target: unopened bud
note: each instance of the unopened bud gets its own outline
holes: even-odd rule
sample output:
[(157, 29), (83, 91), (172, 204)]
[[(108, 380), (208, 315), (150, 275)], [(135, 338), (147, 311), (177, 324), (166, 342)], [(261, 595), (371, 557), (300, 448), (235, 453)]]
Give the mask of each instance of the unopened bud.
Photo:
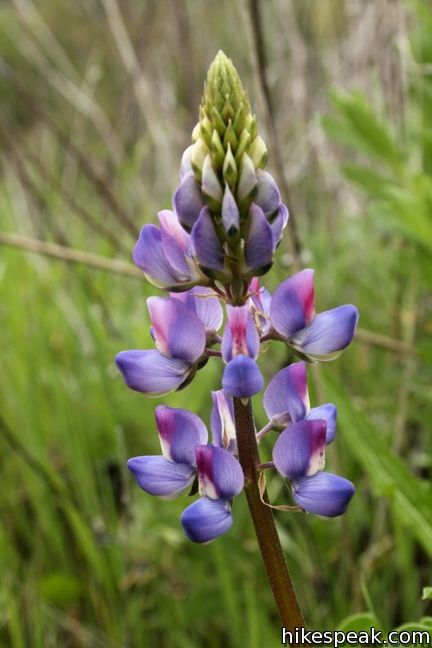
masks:
[(240, 226), (240, 217), (238, 207), (233, 195), (228, 186), (226, 185), (222, 205), (222, 220), (224, 228), (228, 236), (231, 237), (238, 233)]
[(247, 108), (242, 102), (236, 113), (235, 117), (233, 121), (233, 126), (234, 130), (239, 138), (245, 127), (245, 120), (247, 113)]
[(192, 170), (192, 165), (191, 161), (194, 145), (190, 145), (190, 146), (186, 148), (182, 156), (180, 168), (180, 178), (182, 178), (188, 173)]
[(249, 205), (253, 198), (253, 196), (257, 186), (257, 179), (254, 165), (250, 157), (245, 153), (242, 157), (240, 165), (239, 180), (237, 191), (237, 197), (242, 209)]
[(202, 174), (202, 169), (205, 158), (208, 155), (209, 151), (203, 139), (199, 138), (192, 147), (191, 156), (191, 165), (195, 175), (198, 180), (201, 180)]
[(238, 175), (238, 170), (236, 162), (234, 157), (232, 153), (230, 144), (228, 144), (228, 149), (225, 158), (223, 166), (223, 176), (226, 182), (229, 184), (231, 188), (234, 188), (236, 184)]
[(247, 130), (243, 130), (240, 139), (235, 155), (235, 156), (237, 163), (240, 163), (241, 159), (243, 155), (246, 151), (250, 142), (250, 135)]
[(225, 151), (222, 144), (220, 137), (217, 131), (218, 130), (214, 130), (212, 136), (211, 144), (211, 148), (212, 156), (218, 168), (222, 168), (224, 162), (225, 156)]
[(238, 139), (234, 131), (231, 120), (229, 120), (228, 125), (226, 129), (223, 141), (224, 146), (227, 150), (229, 144), (234, 151), (237, 149), (238, 142)]
[(249, 155), (256, 168), (263, 169), (266, 165), (268, 156), (268, 152), (267, 148), (263, 139), (258, 135), (253, 141), (249, 147), (248, 152)]
[(207, 155), (204, 161), (202, 169), (202, 192), (206, 197), (210, 208), (219, 209), (223, 198), (223, 191), (216, 172), (213, 167), (212, 163), (211, 156)]
[(194, 143), (197, 141), (201, 134), (201, 127), (200, 122), (198, 122), (193, 129), (191, 138), (193, 143)]

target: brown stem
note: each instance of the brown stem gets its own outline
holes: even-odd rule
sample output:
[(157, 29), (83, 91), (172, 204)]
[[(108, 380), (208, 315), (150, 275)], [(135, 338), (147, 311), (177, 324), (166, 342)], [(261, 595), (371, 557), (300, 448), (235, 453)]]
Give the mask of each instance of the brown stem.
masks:
[[(304, 619), (294, 590), (276, 528), (272, 510), (261, 501), (258, 483), (260, 460), (258, 451), (252, 405), (250, 399), (246, 405), (238, 398), (234, 398), (234, 408), (239, 460), (243, 470), (245, 479), (245, 491), (259, 546), (282, 624), (287, 631), (294, 632), (296, 628), (301, 628), (305, 627)], [(267, 493), (263, 492), (263, 500), (268, 501)]]

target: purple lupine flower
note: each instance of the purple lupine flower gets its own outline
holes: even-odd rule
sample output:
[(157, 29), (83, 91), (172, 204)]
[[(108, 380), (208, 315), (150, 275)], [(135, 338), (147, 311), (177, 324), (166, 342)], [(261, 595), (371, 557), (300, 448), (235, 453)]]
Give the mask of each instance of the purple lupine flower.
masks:
[(227, 365), (224, 372), (222, 383), (224, 390), (230, 395), (241, 398), (247, 398), (260, 391), (263, 387), (263, 379), (260, 371), (255, 361), (259, 352), (260, 342), (259, 333), (252, 317), (249, 304), (242, 306), (227, 306), (227, 321), (223, 334), (221, 346), (222, 356)]
[(174, 213), (168, 210), (163, 210), (158, 213), (160, 228), (150, 224), (144, 226), (133, 251), (133, 260), (138, 267), (143, 270), (148, 280), (155, 285), (161, 288), (176, 289), (186, 289), (203, 280), (198, 270), (193, 254), (193, 247), (190, 235), (185, 232)]
[(268, 221), (262, 209), (258, 204), (253, 203), (250, 207), (248, 216), (249, 224), (249, 228), (245, 240), (245, 247), (246, 275), (249, 274), (251, 278), (266, 273), (270, 268), (273, 262), (273, 255), (275, 248), (274, 236), (272, 228)]
[(281, 202), (281, 198), (279, 190), (275, 181), (271, 174), (266, 171), (259, 169), (257, 173), (258, 182), (257, 187), (257, 192), (254, 201), (262, 210), (267, 220), (271, 226), (273, 241), (273, 252), (279, 244), (288, 221), (289, 216), (287, 207)]
[(301, 361), (279, 371), (271, 380), (264, 393), (263, 404), (271, 425), (275, 429), (283, 429), (291, 422), (296, 423), (304, 419), (309, 420), (324, 420), (326, 424), (326, 445), (330, 444), (334, 439), (336, 432), (337, 409), (333, 404), (329, 403), (311, 409), (310, 404), (307, 383), (307, 366), (305, 362)]
[(232, 193), (228, 185), (225, 188), (222, 204), (221, 216), (223, 225), (226, 232), (229, 237), (235, 236), (239, 232), (240, 226), (240, 215), (238, 206)]
[(188, 171), (182, 178), (180, 184), (173, 197), (173, 209), (179, 221), (186, 231), (190, 231), (197, 220), (200, 213), (205, 204), (200, 187), (192, 171)]
[(179, 293), (170, 293), (171, 297), (180, 301), (199, 318), (204, 326), (208, 344), (218, 340), (217, 333), (221, 327), (223, 322), (223, 310), (217, 295), (212, 289), (197, 286), (189, 290)]
[(199, 485), (199, 491), (201, 496), (213, 499), (230, 499), (241, 492), (243, 488), (244, 482), (243, 472), (237, 459), (227, 450), (223, 448), (212, 446), (200, 445), (195, 448)]
[(207, 543), (212, 540), (229, 531), (233, 524), (233, 519), (230, 502), (223, 500), (213, 500), (205, 497), (197, 500), (184, 510), (181, 516), (181, 522), (186, 536), (192, 541), (198, 543)]
[(231, 508), (231, 499), (242, 491), (244, 483), (243, 473), (238, 461), (229, 451), (219, 447), (209, 446), (197, 446), (196, 453), (200, 498), (183, 511), (181, 518), (181, 522), (188, 538), (195, 542), (207, 542), (218, 537), (230, 529), (233, 522)]
[(153, 395), (160, 395), (179, 388), (197, 368), (200, 361), (205, 357), (206, 331), (202, 321), (185, 305), (177, 299), (157, 297), (152, 297), (147, 300), (152, 326), (152, 335), (155, 341), (157, 350), (132, 350), (119, 353), (116, 357), (116, 363), (122, 373), (127, 386), (134, 390)]
[(195, 448), (207, 442), (208, 436), (207, 430), (203, 422), (197, 415), (182, 409), (175, 409), (160, 405), (155, 409), (155, 416), (162, 452), (161, 456), (140, 456), (129, 459), (128, 467), (135, 477), (139, 486), (149, 494), (165, 497), (172, 497), (182, 492), (193, 483), (196, 473), (196, 459)]
[(321, 472), (311, 477), (302, 477), (292, 481), (292, 494), (294, 500), (304, 511), (327, 517), (335, 517), (345, 513), (349, 503), (355, 492), (354, 485), (348, 480), (340, 476), (325, 472)]
[(193, 227), (191, 235), (197, 260), (202, 271), (207, 275), (211, 277), (218, 278), (223, 271), (224, 267), (224, 254), (221, 242), (217, 235), (214, 222), (208, 207), (204, 207), (200, 212), (198, 217)]
[[(359, 314), (354, 306), (346, 305), (315, 315), (313, 270), (304, 270), (283, 281), (272, 296), (257, 278), (269, 270), (289, 218), (273, 176), (265, 170), (268, 149), (257, 132), (257, 122), (234, 66), (221, 52), (210, 68), (198, 122), (192, 133), (192, 144), (184, 151), (180, 169), (180, 183), (173, 196), (172, 209), (159, 212), (160, 227), (145, 224), (134, 250), (133, 259), (155, 286), (171, 291), (169, 298), (153, 297), (147, 300), (155, 349), (124, 351), (115, 358), (128, 387), (154, 396), (187, 386), (211, 356), (221, 356), (225, 364), (221, 389), (212, 393), (211, 444), (203, 421), (191, 412), (160, 406), (155, 411), (162, 455), (132, 458), (128, 465), (143, 490), (155, 495), (169, 498), (191, 487), (191, 494), (198, 488), (200, 497), (185, 509), (180, 519), (188, 539), (205, 544), (229, 530), (233, 523), (232, 500), (244, 487), (244, 458), (236, 455), (245, 446), (237, 443), (233, 399), (246, 403), (263, 388), (263, 378), (257, 364), (261, 342), (277, 339), (287, 342), (301, 358), (312, 361), (333, 359), (352, 341)], [(342, 477), (323, 472), (325, 447), (335, 438), (337, 411), (330, 403), (310, 409), (305, 362), (297, 362), (276, 372), (264, 394), (264, 407), (270, 422), (256, 435), (258, 440), (272, 429), (280, 433), (272, 450), (273, 467), (290, 483), (293, 499), (302, 510), (330, 517), (343, 514), (355, 490), (352, 484)], [(226, 304), (227, 316), (222, 338), (218, 334), (223, 322), (222, 302)]]
[(313, 475), (324, 468), (324, 455), (326, 431), (326, 423), (322, 420), (317, 420), (309, 421), (303, 420), (288, 426), (279, 436), (274, 446), (272, 455), (275, 466), (279, 473), (285, 478), (292, 479), (296, 477), (309, 476)]
[(213, 404), (211, 420), (212, 444), (207, 446), (208, 433), (204, 422), (195, 414), (186, 410), (159, 405), (155, 410), (155, 417), (162, 455), (139, 456), (131, 458), (128, 462), (128, 468), (135, 477), (138, 484), (147, 493), (167, 499), (177, 496), (192, 486), (197, 477), (201, 499), (189, 506), (181, 516), (187, 536), (192, 540), (198, 542), (207, 542), (228, 530), (232, 524), (231, 502), (233, 497), (242, 491), (244, 483), (243, 472), (235, 455), (236, 445), (233, 436), (232, 403), (222, 390), (213, 393)]
[(353, 338), (358, 318), (358, 309), (352, 305), (344, 305), (315, 315), (314, 288), (313, 280), (314, 270), (306, 269), (290, 277), (280, 284), (273, 295), (270, 310), (270, 314), (273, 326), (279, 338), (286, 341), (297, 351), (312, 360), (331, 360), (337, 357), (343, 349), (347, 347)]

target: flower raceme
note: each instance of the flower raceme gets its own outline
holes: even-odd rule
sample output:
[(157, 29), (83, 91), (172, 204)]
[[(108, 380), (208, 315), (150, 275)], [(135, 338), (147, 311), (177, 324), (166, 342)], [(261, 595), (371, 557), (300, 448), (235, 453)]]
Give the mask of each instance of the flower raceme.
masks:
[(314, 271), (308, 268), (285, 279), (272, 294), (260, 284), (260, 277), (269, 271), (289, 218), (274, 178), (266, 171), (267, 149), (257, 130), (257, 122), (237, 72), (229, 59), (221, 51), (210, 67), (196, 127), (181, 162), (179, 184), (173, 195), (172, 209), (158, 212), (159, 225), (145, 224), (133, 251), (133, 260), (151, 283), (169, 293), (164, 297), (150, 297), (147, 301), (154, 348), (120, 352), (115, 359), (128, 388), (156, 397), (188, 386), (212, 357), (223, 360), (222, 389), (212, 393), (211, 443), (204, 423), (194, 412), (157, 405), (155, 415), (162, 454), (130, 458), (128, 465), (143, 491), (166, 499), (186, 493), (200, 496), (184, 509), (181, 520), (186, 536), (194, 542), (208, 542), (228, 531), (233, 523), (232, 502), (244, 487), (244, 476), (239, 459), (233, 401), (246, 403), (264, 388), (264, 380), (258, 362), (263, 342), (282, 341), (299, 360), (277, 372), (264, 391), (264, 407), (269, 422), (257, 435), (258, 441), (273, 430), (277, 435), (272, 452), (272, 465), (281, 477), (290, 483), (293, 500), (304, 511), (330, 517), (344, 513), (355, 491), (350, 481), (324, 471), (326, 447), (335, 439), (337, 410), (332, 403), (310, 408), (307, 384), (307, 362), (331, 361), (351, 343), (359, 316), (356, 308), (349, 304), (315, 314)]

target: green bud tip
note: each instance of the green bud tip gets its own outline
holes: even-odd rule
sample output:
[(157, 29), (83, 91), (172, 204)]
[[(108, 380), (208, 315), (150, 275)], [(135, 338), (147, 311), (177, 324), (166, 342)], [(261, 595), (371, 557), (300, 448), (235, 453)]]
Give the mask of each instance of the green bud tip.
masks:
[(238, 73), (231, 60), (220, 50), (209, 68), (199, 111), (199, 120), (192, 134), (194, 145), (192, 160), (192, 167), (198, 181), (206, 186), (204, 191), (210, 207), (217, 211), (221, 208), (219, 192), (213, 191), (217, 179), (222, 189), (228, 184), (234, 196), (239, 199), (242, 211), (247, 211), (254, 194), (256, 186), (256, 169), (265, 167), (267, 159), (267, 150), (264, 142), (257, 132), (257, 120), (251, 109), (251, 105)]

